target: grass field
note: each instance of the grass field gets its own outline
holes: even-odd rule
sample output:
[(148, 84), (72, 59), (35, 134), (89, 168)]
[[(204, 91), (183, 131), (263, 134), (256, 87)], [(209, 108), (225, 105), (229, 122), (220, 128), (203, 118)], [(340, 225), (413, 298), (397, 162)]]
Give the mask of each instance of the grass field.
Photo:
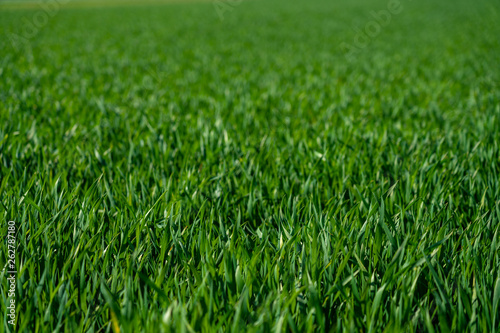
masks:
[[(0, 4), (0, 203), (1, 241), (0, 306), (3, 332), (197, 332), (201, 331), (310, 332), (500, 332), (500, 3), (486, 0), (400, 1), (396, 11), (393, 0), (221, 1), (127, 4), (70, 3), (54, 8), (49, 16), (37, 5)], [(15, 251), (15, 285), (7, 278), (11, 244)], [(8, 316), (11, 300), (15, 300), (15, 316)], [(374, 18), (391, 7), (391, 17)], [(9, 221), (15, 221), (15, 235), (9, 232)]]

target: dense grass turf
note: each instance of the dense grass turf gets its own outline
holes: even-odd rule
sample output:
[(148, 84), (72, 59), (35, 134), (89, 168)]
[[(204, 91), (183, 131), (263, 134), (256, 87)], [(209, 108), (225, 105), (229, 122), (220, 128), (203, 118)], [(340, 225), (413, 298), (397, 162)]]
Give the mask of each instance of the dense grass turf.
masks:
[[(7, 220), (17, 222), (17, 330), (31, 332), (69, 331), (111, 332), (146, 331), (372, 331), (499, 331), (500, 325), (500, 133), (500, 5), (493, 1), (402, 1), (403, 10), (362, 48), (346, 59), (340, 45), (353, 44), (359, 29), (372, 20), (369, 11), (386, 9), (388, 1), (247, 1), (224, 13), (222, 21), (211, 3), (199, 3), (97, 8), (65, 6), (26, 42), (11, 42), (13, 34), (21, 35), (37, 9), (0, 9), (0, 214), (2, 237), (7, 234)], [(7, 280), (2, 272), (0, 300), (4, 330), (12, 330), (5, 316)], [(2, 240), (0, 264), (6, 265), (7, 243)]]

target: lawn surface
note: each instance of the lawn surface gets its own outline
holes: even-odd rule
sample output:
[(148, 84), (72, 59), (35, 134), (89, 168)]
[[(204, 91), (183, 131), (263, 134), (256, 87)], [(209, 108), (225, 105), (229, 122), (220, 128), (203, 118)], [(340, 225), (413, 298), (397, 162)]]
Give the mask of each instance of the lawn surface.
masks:
[[(16, 331), (31, 332), (293, 331), (407, 332), (500, 332), (500, 3), (493, 1), (401, 1), (399, 12), (378, 25), (371, 12), (386, 10), (390, 0), (241, 1), (212, 2), (100, 7), (57, 6), (48, 17), (37, 7), (24, 8), (0, 7), (0, 265), (6, 266), (8, 221), (16, 222)], [(8, 273), (0, 273), (1, 330), (14, 331), (7, 314)], [(359, 35), (369, 25), (371, 37)]]

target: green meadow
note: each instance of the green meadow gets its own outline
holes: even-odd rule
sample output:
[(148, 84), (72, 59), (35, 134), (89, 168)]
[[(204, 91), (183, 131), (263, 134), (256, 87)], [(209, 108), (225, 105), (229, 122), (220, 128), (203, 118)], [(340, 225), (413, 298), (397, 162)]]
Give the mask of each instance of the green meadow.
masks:
[(0, 332), (500, 332), (500, 4), (494, 1), (326, 0), (249, 0), (116, 2), (45, 0), (41, 2), (0, 2), (0, 261)]

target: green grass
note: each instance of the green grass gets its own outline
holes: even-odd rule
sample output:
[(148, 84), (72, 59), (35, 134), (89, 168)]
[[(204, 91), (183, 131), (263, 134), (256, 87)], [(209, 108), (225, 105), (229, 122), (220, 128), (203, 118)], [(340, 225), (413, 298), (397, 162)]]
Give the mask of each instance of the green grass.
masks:
[[(0, 265), (6, 265), (8, 220), (17, 223), (17, 332), (151, 332), (232, 331), (469, 332), (500, 332), (500, 5), (493, 1), (403, 1), (403, 11), (352, 57), (346, 58), (339, 45), (354, 42), (356, 30), (372, 20), (369, 11), (386, 9), (388, 1), (245, 1), (219, 19), (212, 2), (95, 8), (64, 7), (25, 43), (11, 45), (12, 34), (20, 34), (37, 9), (0, 9), (0, 216), (1, 226)], [(2, 330), (13, 331), (6, 316), (7, 273), (0, 273)]]

